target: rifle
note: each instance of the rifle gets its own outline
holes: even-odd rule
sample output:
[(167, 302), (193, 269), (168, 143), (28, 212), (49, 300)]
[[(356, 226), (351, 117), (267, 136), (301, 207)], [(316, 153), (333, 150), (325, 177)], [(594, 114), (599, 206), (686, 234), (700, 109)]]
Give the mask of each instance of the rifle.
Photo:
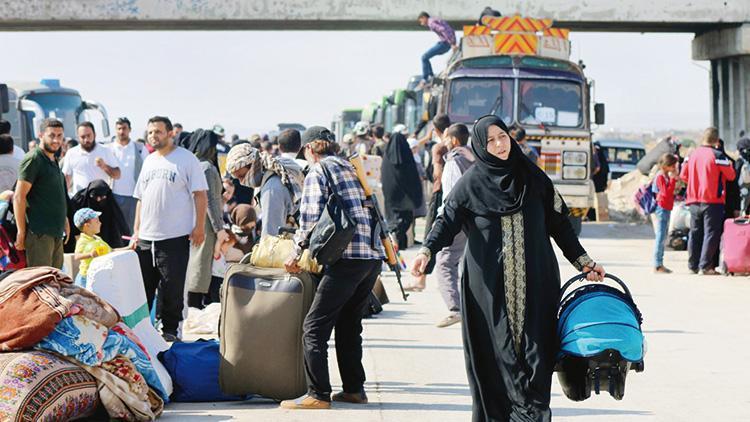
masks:
[(406, 301), (408, 296), (404, 289), (401, 278), (401, 271), (395, 247), (391, 238), (384, 227), (386, 227), (384, 219), (381, 214), (377, 199), (367, 181), (362, 159), (356, 152), (348, 158), (353, 167), (364, 191), (366, 197), (371, 203), (371, 213), (377, 224), (379, 235), (385, 251), (386, 257), (385, 261), (391, 270), (395, 272), (397, 281), (401, 291), (403, 299)]

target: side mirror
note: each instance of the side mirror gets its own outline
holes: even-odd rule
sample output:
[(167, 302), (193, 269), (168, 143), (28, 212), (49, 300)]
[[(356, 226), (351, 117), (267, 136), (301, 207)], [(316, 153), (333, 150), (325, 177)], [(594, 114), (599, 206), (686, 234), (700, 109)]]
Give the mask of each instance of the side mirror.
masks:
[(10, 108), (9, 107), (9, 99), (8, 88), (6, 84), (0, 84), (0, 113), (8, 113)]
[(594, 106), (595, 122), (597, 125), (601, 125), (605, 124), (605, 104), (601, 103), (596, 103)]

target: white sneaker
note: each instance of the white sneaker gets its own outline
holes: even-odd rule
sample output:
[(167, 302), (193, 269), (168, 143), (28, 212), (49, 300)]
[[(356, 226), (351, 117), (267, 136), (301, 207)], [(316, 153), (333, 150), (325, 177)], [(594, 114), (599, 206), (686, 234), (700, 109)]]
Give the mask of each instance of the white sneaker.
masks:
[(445, 328), (453, 325), (462, 321), (462, 318), (460, 313), (454, 312), (456, 313), (452, 313), (436, 325), (439, 328)]

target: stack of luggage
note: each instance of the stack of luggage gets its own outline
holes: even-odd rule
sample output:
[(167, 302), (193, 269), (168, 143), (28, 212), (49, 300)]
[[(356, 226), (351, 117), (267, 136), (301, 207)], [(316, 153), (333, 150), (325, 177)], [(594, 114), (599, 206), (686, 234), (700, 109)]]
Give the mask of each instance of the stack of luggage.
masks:
[(565, 294), (576, 281), (585, 280), (586, 274), (581, 274), (568, 281), (561, 290), (561, 298), (558, 316), (558, 335), (561, 343), (557, 361), (558, 378), (565, 394), (570, 400), (581, 401), (590, 397), (592, 389), (597, 394), (604, 390), (617, 400), (621, 400), (624, 396), (626, 376), (629, 370), (643, 371), (644, 339), (641, 329), (642, 317), (626, 285), (617, 277), (607, 274), (606, 277), (616, 282), (620, 289), (602, 283), (584, 284)]

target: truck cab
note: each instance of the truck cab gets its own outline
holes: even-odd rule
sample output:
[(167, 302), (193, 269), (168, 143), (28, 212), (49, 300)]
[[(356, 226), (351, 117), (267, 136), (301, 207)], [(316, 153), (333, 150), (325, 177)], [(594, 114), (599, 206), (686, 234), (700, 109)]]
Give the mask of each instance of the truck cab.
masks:
[(39, 129), (42, 119), (53, 117), (63, 121), (65, 137), (76, 139), (76, 129), (78, 124), (84, 121), (89, 121), (94, 124), (98, 139), (102, 141), (107, 140), (110, 134), (106, 109), (99, 103), (83, 100), (79, 92), (74, 89), (66, 88), (61, 86), (59, 80), (51, 79), (45, 79), (38, 83), (30, 82), (7, 82), (8, 111), (0, 113), (1, 118), (11, 122), (11, 133), (17, 146), (28, 152), (28, 143), (39, 138)]
[[(591, 82), (584, 76), (583, 67), (568, 60), (570, 48), (567, 38), (549, 36), (546, 30), (542, 36), (527, 28), (542, 28), (541, 20), (516, 17), (505, 18), (485, 18), (485, 26), (469, 27), (469, 34), (479, 31), (481, 35), (465, 35), (462, 40), (460, 52), (454, 56), (432, 86), (431, 95), (437, 102), (436, 112), (448, 114), (452, 123), (463, 123), (471, 127), (477, 118), (489, 114), (496, 114), (510, 127), (514, 125), (525, 128), (528, 144), (538, 152), (540, 159), (539, 165), (551, 179), (571, 210), (575, 226), (579, 227), (580, 219), (594, 203), (594, 188), (590, 178), (592, 170), (591, 115)], [(517, 44), (504, 49), (503, 36), (522, 36), (532, 41), (519, 48)], [(511, 24), (515, 22), (532, 22), (516, 33)], [(603, 124), (603, 106), (597, 105), (599, 120)], [(492, 33), (494, 27), (504, 29)]]

